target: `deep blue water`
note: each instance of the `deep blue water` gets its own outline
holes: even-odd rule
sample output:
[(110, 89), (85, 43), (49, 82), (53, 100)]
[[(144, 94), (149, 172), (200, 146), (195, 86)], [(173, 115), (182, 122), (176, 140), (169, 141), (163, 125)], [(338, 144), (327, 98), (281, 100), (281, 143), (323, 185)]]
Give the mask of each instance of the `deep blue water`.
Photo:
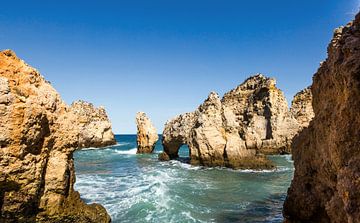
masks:
[(188, 156), (188, 149), (185, 145), (180, 151), (181, 161), (159, 162), (157, 159), (158, 153), (162, 151), (160, 139), (156, 146), (155, 154), (136, 155), (136, 135), (116, 135), (118, 145), (100, 149), (90, 149), (78, 151), (74, 155), (77, 179), (75, 187), (81, 194), (83, 199), (89, 203), (97, 202), (105, 206), (115, 223), (133, 222), (226, 222), (282, 222), (282, 205), (293, 175), (293, 165), (290, 156), (269, 156), (277, 165), (277, 171), (259, 171), (233, 170), (222, 168), (208, 168), (192, 166), (184, 162)]

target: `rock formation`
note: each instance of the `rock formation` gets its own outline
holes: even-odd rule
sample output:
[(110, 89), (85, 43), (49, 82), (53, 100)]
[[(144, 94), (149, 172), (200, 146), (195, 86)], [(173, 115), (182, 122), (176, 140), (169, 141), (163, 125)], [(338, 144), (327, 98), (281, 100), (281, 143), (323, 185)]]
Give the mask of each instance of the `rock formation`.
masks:
[(291, 140), (297, 132), (299, 128), (297, 121), (292, 117), (285, 98), (283, 94), (276, 86), (275, 80), (259, 74), (249, 78), (243, 83), (235, 89), (225, 94), (221, 101), (217, 93), (211, 92), (208, 98), (196, 111), (181, 115), (167, 122), (164, 129), (163, 136), (164, 151), (172, 160), (178, 156), (178, 151), (181, 145), (188, 144), (190, 151), (190, 160), (192, 164), (198, 164), (208, 166), (225, 166), (235, 168), (271, 168), (272, 166), (268, 160), (259, 154), (282, 153), (289, 151)]
[(294, 97), (290, 111), (292, 115), (297, 121), (299, 125), (299, 131), (308, 126), (311, 120), (313, 119), (314, 115), (312, 104), (312, 97), (311, 88), (309, 87), (305, 89), (296, 94)]
[(21, 60), (10, 50), (0, 51), (0, 190), (0, 207), (1, 213), (0, 222), (109, 222), (110, 218), (105, 209), (97, 204), (87, 205), (81, 200), (78, 192), (74, 191), (75, 173), (72, 155), (79, 142), (79, 127), (73, 124), (77, 122), (77, 117), (68, 112), (68, 108), (54, 89), (37, 71), (26, 64)]
[(155, 128), (150, 120), (146, 115), (144, 112), (138, 112), (136, 116), (137, 132), (137, 153), (152, 153), (155, 147), (155, 145), (159, 138), (158, 135), (156, 128)]
[(358, 14), (353, 22), (344, 27), (336, 29), (333, 39), (328, 48), (328, 58), (321, 65), (314, 77), (311, 89), (313, 96), (313, 105), (315, 116), (309, 127), (304, 129), (293, 141), (292, 150), (295, 168), (295, 174), (284, 205), (284, 216), (288, 222), (344, 222), (353, 223), (360, 222), (360, 118), (359, 114), (360, 108), (360, 14)]
[(75, 125), (79, 127), (79, 148), (96, 147), (103, 147), (116, 144), (116, 142), (112, 131), (111, 124), (106, 113), (105, 109), (102, 107), (96, 108), (90, 103), (82, 101), (73, 102), (69, 110), (70, 113), (77, 117)]

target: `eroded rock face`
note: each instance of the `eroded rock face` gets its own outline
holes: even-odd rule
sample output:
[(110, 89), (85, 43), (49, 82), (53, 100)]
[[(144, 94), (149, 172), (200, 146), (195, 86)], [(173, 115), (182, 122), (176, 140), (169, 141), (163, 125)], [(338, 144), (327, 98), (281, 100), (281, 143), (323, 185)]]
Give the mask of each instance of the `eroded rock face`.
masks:
[(293, 101), (292, 100), (292, 105), (290, 110), (292, 115), (297, 121), (299, 125), (299, 131), (308, 126), (310, 122), (313, 118), (314, 117), (314, 113), (312, 105), (312, 96), (311, 89), (312, 88), (308, 87), (295, 95)]
[(96, 108), (90, 103), (83, 101), (77, 101), (72, 103), (68, 111), (73, 115), (77, 117), (75, 125), (79, 127), (79, 148), (98, 147), (103, 147), (116, 144), (116, 142), (112, 130), (111, 123), (109, 120), (105, 110), (103, 107)]
[(288, 222), (360, 222), (360, 118), (359, 114), (360, 108), (360, 15), (358, 14), (355, 20), (347, 25), (336, 30), (333, 39), (328, 48), (328, 58), (321, 65), (314, 77), (311, 89), (313, 96), (313, 105), (315, 116), (309, 127), (304, 129), (294, 140), (292, 145), (295, 170), (295, 174), (284, 205), (284, 215)]
[(156, 128), (155, 128), (150, 120), (146, 115), (144, 112), (138, 112), (136, 116), (137, 132), (137, 153), (152, 153), (155, 147), (155, 145), (159, 138), (158, 135)]
[(194, 112), (181, 115), (167, 122), (164, 129), (163, 138), (164, 151), (171, 158), (177, 158), (179, 147), (185, 144), (189, 145), (191, 163), (208, 166), (225, 166), (235, 168), (272, 168), (271, 163), (264, 157), (259, 154), (281, 153), (289, 152), (290, 143), (293, 136), (297, 133), (299, 126), (296, 119), (291, 115), (285, 98), (283, 94), (275, 85), (275, 80), (259, 74), (249, 78), (243, 83), (235, 89), (225, 94), (221, 100), (215, 92), (210, 93), (208, 99)]
[(98, 204), (87, 205), (81, 200), (79, 195), (73, 188), (75, 180), (74, 164), (72, 154), (78, 145), (79, 133), (79, 127), (75, 125), (77, 117), (68, 112), (68, 108), (54, 88), (35, 70), (16, 57), (11, 50), (0, 51), (0, 189), (0, 196), (1, 222), (32, 222), (36, 221), (43, 222), (109, 222), (110, 218), (105, 209)]

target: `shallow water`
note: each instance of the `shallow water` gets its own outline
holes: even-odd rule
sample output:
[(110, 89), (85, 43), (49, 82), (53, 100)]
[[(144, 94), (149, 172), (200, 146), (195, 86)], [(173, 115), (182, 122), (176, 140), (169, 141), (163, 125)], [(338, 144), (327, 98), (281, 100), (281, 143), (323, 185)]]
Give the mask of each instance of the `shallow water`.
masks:
[(74, 155), (77, 179), (75, 189), (79, 191), (86, 202), (91, 203), (95, 202), (104, 205), (115, 223), (122, 222), (222, 222), (282, 222), (282, 205), (293, 175), (293, 166), (290, 156), (269, 156), (277, 165), (277, 171), (254, 171), (246, 170), (240, 171), (221, 168), (206, 168), (192, 166), (184, 162), (188, 156), (188, 150), (186, 146), (182, 147), (180, 151), (181, 161), (159, 162), (157, 158), (158, 153), (162, 151), (160, 140), (156, 146), (155, 154), (136, 155), (136, 135), (121, 135), (116, 136), (118, 145), (101, 149), (90, 149), (78, 151)]

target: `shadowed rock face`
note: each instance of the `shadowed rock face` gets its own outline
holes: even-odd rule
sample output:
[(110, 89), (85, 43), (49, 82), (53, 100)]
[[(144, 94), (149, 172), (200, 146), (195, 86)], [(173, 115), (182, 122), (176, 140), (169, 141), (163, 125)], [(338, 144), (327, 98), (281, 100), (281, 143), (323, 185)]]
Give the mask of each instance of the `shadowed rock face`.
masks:
[(137, 130), (137, 153), (152, 153), (155, 147), (155, 145), (159, 138), (156, 129), (151, 122), (144, 112), (138, 112), (136, 116)]
[(96, 108), (90, 103), (83, 101), (77, 101), (72, 103), (69, 109), (70, 113), (77, 117), (77, 123), (73, 123), (79, 127), (80, 134), (79, 135), (79, 148), (96, 147), (103, 147), (116, 144), (116, 142), (112, 130), (111, 123), (109, 120), (105, 110), (103, 107)]
[(336, 29), (333, 39), (328, 48), (328, 58), (321, 65), (314, 77), (311, 89), (313, 96), (313, 105), (315, 116), (309, 127), (304, 129), (294, 140), (292, 145), (295, 170), (295, 174), (284, 205), (284, 215), (289, 222), (360, 222), (360, 118), (359, 114), (360, 108), (360, 15), (358, 14), (355, 20), (344, 27)]
[(72, 114), (59, 95), (49, 83), (35, 70), (16, 57), (11, 50), (0, 51), (0, 189), (0, 207), (1, 213), (0, 222), (32, 222), (36, 221), (43, 222), (109, 222), (110, 218), (105, 209), (98, 204), (87, 205), (81, 200), (79, 195), (73, 188), (75, 180), (74, 164), (72, 156), (75, 148), (79, 146), (79, 126), (76, 125), (78, 117)]
[(186, 144), (189, 146), (191, 163), (208, 166), (226, 166), (234, 168), (272, 168), (271, 163), (259, 154), (268, 154), (289, 152), (290, 142), (299, 129), (299, 125), (296, 119), (291, 115), (285, 98), (283, 94), (275, 85), (275, 80), (259, 74), (249, 78), (242, 84), (235, 89), (225, 94), (221, 101), (217, 93), (211, 92), (208, 98), (196, 111), (181, 115), (167, 122), (164, 129), (163, 138), (164, 152), (172, 159), (178, 157), (178, 151), (180, 146)]

